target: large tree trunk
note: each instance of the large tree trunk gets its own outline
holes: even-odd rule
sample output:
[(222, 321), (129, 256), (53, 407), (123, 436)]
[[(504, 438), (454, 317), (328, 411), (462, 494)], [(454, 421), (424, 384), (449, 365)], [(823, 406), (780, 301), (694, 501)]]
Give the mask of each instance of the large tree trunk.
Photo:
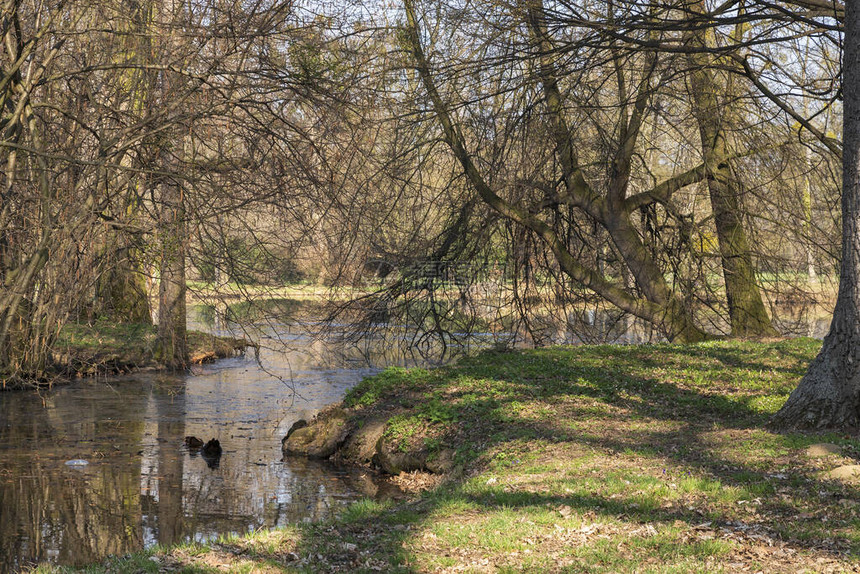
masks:
[(169, 368), (179, 370), (186, 368), (188, 364), (188, 356), (186, 338), (185, 224), (184, 204), (182, 194), (182, 188), (174, 182), (168, 181), (162, 184), (162, 208), (161, 247), (158, 336), (158, 356), (162, 363)]
[[(693, 111), (699, 127), (703, 155), (722, 264), (732, 335), (736, 337), (751, 337), (772, 336), (777, 334), (770, 321), (757, 284), (748, 241), (742, 220), (739, 183), (732, 173), (726, 138), (725, 115), (730, 111), (718, 95), (725, 92), (725, 86), (719, 86), (712, 67), (712, 57), (704, 51), (693, 51), (687, 56), (692, 69), (690, 78), (691, 82)], [(691, 35), (691, 43), (695, 49), (709, 48), (708, 29), (698, 25), (697, 32)], [(691, 6), (698, 14), (705, 14), (704, 2), (700, 0)]]
[[(158, 332), (158, 358), (168, 369), (183, 370), (189, 365), (186, 332), (186, 300), (185, 257), (187, 236), (186, 232), (184, 190), (180, 182), (170, 174), (176, 174), (184, 149), (183, 140), (179, 129), (168, 129), (161, 136), (158, 163), (161, 172), (158, 183), (161, 192), (160, 221), (160, 239), (161, 245)], [(183, 6), (182, 0), (170, 0), (155, 7), (160, 11), (161, 23), (156, 26), (167, 49), (162, 56), (166, 62), (175, 57), (173, 52), (177, 45), (181, 28), (175, 25), (181, 21)], [(171, 101), (186, 78), (171, 71), (166, 71), (150, 77), (157, 80), (156, 85), (148, 89), (148, 93), (160, 93), (160, 101)]]
[(819, 354), (812, 362), (806, 374), (772, 422), (775, 426), (785, 428), (857, 428), (860, 424), (860, 282), (857, 277), (860, 272), (860, 6), (855, 2), (846, 2), (843, 72), (844, 116), (843, 139), (842, 254), (839, 290), (830, 330)]
[[(119, 322), (152, 324), (152, 315), (141, 250), (138, 245), (140, 237), (125, 236), (123, 231), (116, 230), (108, 235), (105, 248), (106, 270), (99, 278), (96, 288), (96, 315), (108, 317)], [(152, 62), (152, 39), (155, 28), (151, 3), (147, 1), (136, 4), (123, 32), (127, 43), (120, 55), (141, 67), (131, 67), (125, 71), (122, 79), (130, 89), (126, 97), (121, 100), (119, 106), (123, 113), (142, 122), (154, 102), (158, 75), (146, 69)], [(151, 180), (141, 171), (121, 183), (111, 178), (105, 178), (115, 195), (125, 194), (126, 198), (120, 213), (114, 214), (136, 225), (140, 217), (141, 201)], [(119, 164), (131, 171), (141, 168), (140, 159), (129, 153), (121, 155)]]
[(125, 323), (139, 323), (152, 324), (151, 314), (146, 284), (146, 279), (142, 271), (140, 262), (132, 255), (133, 250), (130, 246), (117, 249), (113, 257), (113, 262), (109, 262), (106, 270), (99, 278), (96, 288), (97, 299), (95, 312), (98, 316)]
[(655, 325), (670, 341), (682, 343), (694, 343), (706, 340), (709, 336), (696, 325), (689, 311), (667, 284), (664, 276), (654, 261), (629, 220), (629, 213), (618, 206), (608, 208), (604, 217), (606, 229), (647, 300), (655, 304), (656, 312), (652, 311), (637, 315)]
[(752, 261), (748, 240), (742, 222), (737, 182), (731, 175), (724, 146), (720, 151), (721, 145), (713, 146), (714, 140), (706, 143), (706, 128), (700, 123), (706, 162), (709, 170), (708, 186), (721, 258), (732, 337), (751, 337), (774, 336), (778, 334), (772, 325), (759, 290)]

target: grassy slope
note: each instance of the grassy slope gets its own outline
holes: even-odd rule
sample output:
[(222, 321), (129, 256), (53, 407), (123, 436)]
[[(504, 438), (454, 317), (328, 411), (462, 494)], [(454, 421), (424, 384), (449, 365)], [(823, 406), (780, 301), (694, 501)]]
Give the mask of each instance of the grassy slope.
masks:
[[(856, 461), (860, 448), (856, 436), (777, 434), (764, 429), (767, 419), (794, 388), (820, 343), (811, 339), (774, 343), (721, 342), (687, 346), (656, 346), (555, 348), (513, 353), (486, 353), (449, 368), (430, 371), (391, 369), (363, 382), (346, 398), (357, 416), (400, 409), (388, 432), (389, 438), (455, 449), (459, 468), (445, 484), (407, 502), (379, 504), (370, 501), (354, 504), (336, 522), (298, 526), (215, 543), (151, 551), (91, 569), (95, 572), (181, 571), (212, 572), (228, 570), (240, 572), (411, 571), (730, 572), (856, 572), (860, 539), (857, 485), (821, 479), (819, 472)], [(822, 440), (842, 445), (843, 454), (818, 459), (806, 456), (805, 447)]]

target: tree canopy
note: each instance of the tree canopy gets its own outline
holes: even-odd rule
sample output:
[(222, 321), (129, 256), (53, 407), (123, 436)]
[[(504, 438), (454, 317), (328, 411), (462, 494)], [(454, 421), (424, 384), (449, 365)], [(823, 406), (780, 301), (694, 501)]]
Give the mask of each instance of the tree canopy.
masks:
[(70, 320), (158, 321), (162, 358), (180, 369), (184, 364), (185, 286), (209, 292), (302, 280), (353, 293), (333, 298), (330, 318), (373, 326), (382, 318), (414, 326), (447, 342), (474, 331), (505, 332), (518, 341), (612, 340), (634, 321), (648, 325), (655, 337), (690, 342), (721, 336), (764, 337), (788, 330), (799, 312), (827, 302), (840, 262), (840, 221), (843, 4), (824, 0), (753, 2), (590, 0), (571, 2), (481, 0), (447, 3), (407, 0), (395, 5), (352, 3), (97, 2), (88, 4), (10, 0), (4, 4), (0, 84), (3, 174), (0, 201), (0, 371), (4, 380), (38, 378), (50, 369), (57, 332)]

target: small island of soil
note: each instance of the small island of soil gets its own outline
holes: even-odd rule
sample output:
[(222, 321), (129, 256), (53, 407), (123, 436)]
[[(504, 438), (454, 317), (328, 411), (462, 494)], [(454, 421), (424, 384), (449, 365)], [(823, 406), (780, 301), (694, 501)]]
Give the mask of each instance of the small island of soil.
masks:
[[(98, 322), (94, 324), (70, 323), (63, 328), (53, 348), (51, 362), (42, 373), (23, 379), (3, 380), (0, 389), (31, 388), (35, 386), (48, 386), (66, 380), (90, 376), (116, 375), (147, 370), (160, 370), (166, 368), (155, 355), (157, 333), (154, 326), (141, 323), (116, 323)], [(190, 364), (199, 364), (244, 354), (246, 348), (254, 345), (243, 339), (216, 336), (195, 331), (188, 331), (187, 338)]]

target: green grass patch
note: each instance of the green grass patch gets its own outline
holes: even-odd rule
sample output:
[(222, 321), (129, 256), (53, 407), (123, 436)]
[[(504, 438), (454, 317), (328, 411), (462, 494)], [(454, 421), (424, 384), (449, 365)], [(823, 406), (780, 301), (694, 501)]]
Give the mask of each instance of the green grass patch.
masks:
[(408, 369), (397, 367), (390, 367), (374, 376), (366, 378), (348, 392), (343, 402), (346, 407), (370, 406), (386, 397), (392, 396), (395, 390), (399, 392), (406, 390), (421, 390), (432, 378), (430, 372), (424, 369)]
[(154, 553), (150, 551), (141, 551), (128, 556), (111, 558), (98, 565), (93, 565), (81, 568), (62, 567), (47, 565), (41, 565), (32, 570), (32, 574), (65, 574), (74, 572), (88, 574), (139, 574), (159, 572), (160, 561), (153, 559)]
[(369, 499), (363, 499), (350, 504), (340, 515), (340, 520), (345, 523), (349, 523), (358, 521), (375, 519), (385, 510), (390, 507), (390, 504)]
[[(722, 341), (693, 345), (559, 347), (530, 351), (486, 352), (441, 369), (388, 369), (361, 382), (344, 401), (358, 421), (386, 419), (385, 438), (398, 448), (437, 452), (453, 448), (458, 468), (443, 485), (405, 501), (359, 501), (331, 522), (298, 526), (268, 539), (264, 532), (221, 543), (242, 550), (260, 567), (273, 564), (286, 571), (414, 572), (440, 569), (511, 572), (696, 572), (853, 570), (860, 566), (860, 488), (855, 484), (821, 479), (821, 471), (860, 460), (860, 442), (856, 437), (837, 434), (774, 433), (765, 427), (769, 416), (778, 409), (799, 381), (821, 342), (801, 339), (771, 343)], [(831, 442), (842, 448), (842, 456), (811, 458), (804, 451), (815, 442)], [(185, 568), (200, 561), (186, 551), (170, 554)]]
[(137, 323), (119, 323), (111, 321), (99, 321), (92, 324), (82, 323), (69, 323), (63, 327), (56, 342), (57, 347), (82, 350), (87, 349), (95, 351), (116, 351), (126, 346), (145, 348), (153, 344), (157, 335), (157, 328), (151, 324)]

